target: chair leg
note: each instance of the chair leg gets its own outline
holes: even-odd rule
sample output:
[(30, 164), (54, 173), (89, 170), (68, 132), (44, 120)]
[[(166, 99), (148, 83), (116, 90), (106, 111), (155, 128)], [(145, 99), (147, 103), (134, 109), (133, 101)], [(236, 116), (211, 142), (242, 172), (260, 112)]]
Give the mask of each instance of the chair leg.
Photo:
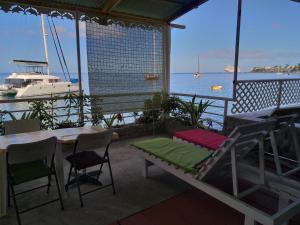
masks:
[(9, 208), (11, 206), (10, 201), (10, 196), (11, 198), (10, 191), (10, 187), (8, 179), (7, 180), (7, 204)]
[(109, 174), (110, 172), (111, 183), (113, 191), (114, 196), (116, 193), (114, 183), (112, 171), (110, 161), (108, 158)]
[(15, 193), (14, 188), (12, 184), (10, 184), (10, 186), (12, 194), (14, 205), (17, 217), (18, 225), (21, 225), (21, 221), (19, 212), (17, 203)]
[(102, 172), (103, 164), (103, 162), (100, 167), (99, 171), (97, 175), (97, 180), (99, 180), (101, 172)]
[(48, 195), (50, 190), (51, 184), (51, 175), (48, 175), (48, 182), (47, 193)]
[(73, 166), (71, 164), (68, 176), (67, 182), (65, 186), (66, 193), (67, 191), (68, 193), (68, 188), (71, 177), (71, 173), (72, 173)]
[(80, 182), (78, 177), (78, 173), (76, 168), (74, 168), (75, 172), (75, 177), (78, 191), (80, 202), (82, 208), (83, 206), (83, 202), (81, 192), (80, 186)]
[(62, 198), (61, 191), (59, 185), (59, 184), (57, 176), (56, 170), (54, 167), (53, 172), (55, 177), (56, 185), (58, 193), (61, 206), (61, 210), (64, 210), (64, 206)]

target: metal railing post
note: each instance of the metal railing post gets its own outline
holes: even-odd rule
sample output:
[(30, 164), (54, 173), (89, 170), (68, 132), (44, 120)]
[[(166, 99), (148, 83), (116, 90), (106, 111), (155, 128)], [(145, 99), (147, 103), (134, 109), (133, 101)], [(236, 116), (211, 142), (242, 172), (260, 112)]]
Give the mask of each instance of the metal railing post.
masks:
[(241, 21), (242, 9), (242, 5), (243, 1), (242, 0), (238, 0), (237, 17), (236, 33), (235, 48), (234, 68), (234, 72), (233, 89), (233, 98), (235, 101), (236, 97), (236, 84), (238, 76), (239, 62), (239, 57), (240, 41), (240, 37)]
[(282, 90), (283, 82), (282, 80), (277, 81), (279, 82), (279, 88), (277, 98), (277, 109), (279, 109), (281, 105)]
[[(80, 102), (83, 97), (82, 78), (81, 64), (81, 60), (80, 41), (80, 37), (79, 22), (80, 18), (79, 13), (77, 8), (76, 11), (75, 25), (76, 33), (76, 40), (77, 58), (77, 65), (79, 84), (79, 95), (78, 97)], [(80, 124), (83, 124), (84, 122), (84, 108), (83, 103), (82, 101), (79, 107), (79, 120)]]
[(228, 113), (228, 100), (224, 100), (224, 114), (223, 125), (224, 123)]
[(223, 120), (223, 124), (222, 131), (225, 132), (225, 124), (228, 112), (228, 100), (224, 100), (224, 111)]

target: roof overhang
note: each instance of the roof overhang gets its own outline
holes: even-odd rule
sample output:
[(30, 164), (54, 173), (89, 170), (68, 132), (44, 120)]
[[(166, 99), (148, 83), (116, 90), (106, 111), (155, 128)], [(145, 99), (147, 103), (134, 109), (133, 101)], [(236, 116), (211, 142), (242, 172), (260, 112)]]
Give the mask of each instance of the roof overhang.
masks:
[(12, 63), (18, 65), (28, 66), (31, 67), (36, 66), (43, 67), (47, 67), (48, 65), (48, 63), (43, 61), (38, 61), (22, 60), (12, 60), (11, 64)]
[(71, 19), (75, 19), (75, 12), (78, 12), (81, 20), (85, 20), (83, 16), (115, 19), (127, 20), (145, 23), (169, 23), (193, 9), (208, 1), (209, 0), (87, 0), (83, 1), (73, 0), (0, 0), (1, 9), (5, 11), (19, 12), (23, 12), (27, 14), (33, 14), (38, 15), (43, 13), (52, 16), (59, 16), (66, 17)]

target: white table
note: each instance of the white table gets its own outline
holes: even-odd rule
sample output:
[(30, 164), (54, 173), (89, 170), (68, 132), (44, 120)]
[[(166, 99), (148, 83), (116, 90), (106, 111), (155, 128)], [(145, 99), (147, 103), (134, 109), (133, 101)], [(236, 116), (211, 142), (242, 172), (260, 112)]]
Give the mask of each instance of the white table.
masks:
[(33, 132), (24, 133), (9, 135), (0, 136), (0, 217), (5, 216), (7, 212), (7, 190), (6, 157), (6, 150), (9, 145), (14, 144), (28, 143), (38, 141), (55, 136), (58, 140), (55, 162), (59, 184), (63, 196), (65, 192), (64, 185), (64, 170), (62, 150), (62, 145), (66, 143), (74, 142), (79, 134), (86, 133), (95, 133), (100, 132), (106, 130), (101, 127), (81, 127), (79, 128), (69, 128), (53, 130), (45, 130)]

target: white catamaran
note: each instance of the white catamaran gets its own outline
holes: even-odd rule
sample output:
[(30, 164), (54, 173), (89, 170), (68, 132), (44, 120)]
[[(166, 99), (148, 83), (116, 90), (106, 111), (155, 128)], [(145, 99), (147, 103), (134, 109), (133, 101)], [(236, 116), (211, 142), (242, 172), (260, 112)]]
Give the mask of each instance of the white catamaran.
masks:
[[(14, 72), (5, 79), (5, 84), (0, 85), (0, 95), (4, 95), (15, 96), (19, 98), (24, 97), (40, 96), (54, 94), (60, 94), (68, 92), (79, 92), (78, 84), (74, 84), (69, 81), (63, 81), (60, 77), (56, 76), (50, 74), (49, 62), (48, 57), (47, 42), (46, 37), (47, 35), (45, 31), (44, 20), (43, 15), (41, 16), (42, 22), (42, 27), (46, 62), (39, 61), (19, 60), (13, 60), (12, 63), (24, 67), (24, 72)], [(44, 73), (44, 68), (47, 68), (47, 73)]]

